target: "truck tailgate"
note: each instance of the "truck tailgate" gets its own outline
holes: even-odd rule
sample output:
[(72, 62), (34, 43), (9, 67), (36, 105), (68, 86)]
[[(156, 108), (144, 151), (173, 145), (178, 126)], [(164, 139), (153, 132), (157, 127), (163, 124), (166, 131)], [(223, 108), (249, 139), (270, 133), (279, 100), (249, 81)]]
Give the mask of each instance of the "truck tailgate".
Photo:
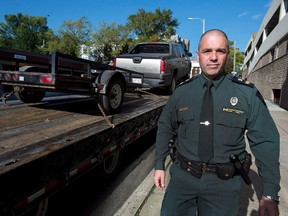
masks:
[(144, 78), (146, 77), (153, 78), (151, 77), (159, 78), (160, 72), (160, 65), (161, 61), (160, 59), (156, 59), (137, 57), (133, 57), (135, 58), (117, 58), (117, 67), (122, 68), (128, 69), (134, 71), (139, 72), (144, 74)]

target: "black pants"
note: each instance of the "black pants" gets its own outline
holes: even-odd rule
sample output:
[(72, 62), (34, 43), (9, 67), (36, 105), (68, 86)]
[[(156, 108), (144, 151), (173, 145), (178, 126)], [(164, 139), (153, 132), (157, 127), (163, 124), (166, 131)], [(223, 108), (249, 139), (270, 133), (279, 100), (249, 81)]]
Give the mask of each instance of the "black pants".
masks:
[(178, 160), (170, 167), (170, 174), (171, 178), (165, 193), (161, 211), (161, 216), (195, 216), (197, 211), (198, 216), (238, 216), (238, 207), (241, 189), (241, 176), (236, 176), (228, 180), (221, 180), (216, 175), (207, 173), (202, 175), (200, 179), (196, 178), (182, 169), (181, 169)]

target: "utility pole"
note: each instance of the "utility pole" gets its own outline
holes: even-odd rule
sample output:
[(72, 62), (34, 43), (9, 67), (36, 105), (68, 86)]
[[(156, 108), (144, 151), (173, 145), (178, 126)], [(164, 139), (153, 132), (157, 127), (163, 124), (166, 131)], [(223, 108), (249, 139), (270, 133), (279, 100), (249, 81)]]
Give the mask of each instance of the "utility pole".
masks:
[(234, 41), (234, 53), (233, 66), (233, 72), (236, 72), (236, 41)]

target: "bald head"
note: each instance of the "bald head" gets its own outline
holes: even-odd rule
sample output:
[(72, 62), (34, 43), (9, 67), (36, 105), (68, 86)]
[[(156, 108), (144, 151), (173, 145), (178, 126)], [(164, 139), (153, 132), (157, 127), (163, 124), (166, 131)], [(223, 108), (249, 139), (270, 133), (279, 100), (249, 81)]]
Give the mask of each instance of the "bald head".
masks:
[(227, 42), (227, 48), (229, 51), (229, 40), (226, 34), (226, 33), (221, 30), (217, 29), (212, 29), (207, 31), (200, 37), (200, 38), (198, 46), (198, 50), (200, 50), (200, 47), (202, 43), (203, 38), (208, 37), (206, 36), (212, 35), (223, 36)]

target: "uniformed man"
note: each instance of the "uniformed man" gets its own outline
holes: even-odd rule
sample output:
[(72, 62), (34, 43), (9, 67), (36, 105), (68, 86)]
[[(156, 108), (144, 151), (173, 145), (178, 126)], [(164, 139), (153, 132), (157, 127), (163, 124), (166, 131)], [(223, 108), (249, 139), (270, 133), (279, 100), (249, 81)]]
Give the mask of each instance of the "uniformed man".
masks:
[(242, 179), (249, 184), (250, 179), (247, 180), (247, 169), (243, 172), (243, 166), (247, 153), (244, 135), (246, 133), (251, 151), (255, 157), (256, 164), (263, 185), (262, 196), (260, 200), (259, 212), (260, 216), (264, 216), (265, 212), (270, 216), (279, 215), (278, 204), (278, 193), (280, 189), (279, 154), (279, 133), (260, 94), (254, 85), (226, 73), (224, 69), (229, 53), (228, 37), (222, 30), (213, 29), (206, 32), (202, 35), (198, 46), (197, 57), (201, 67), (202, 73), (177, 87), (171, 96), (164, 109), (159, 120), (157, 133), (154, 182), (158, 189), (165, 189), (165, 175), (164, 162), (169, 153), (168, 143), (173, 139), (176, 149), (175, 161), (170, 169), (171, 178), (164, 197), (161, 210), (161, 216), (191, 216), (196, 214), (202, 216), (238, 216), (238, 205)]

